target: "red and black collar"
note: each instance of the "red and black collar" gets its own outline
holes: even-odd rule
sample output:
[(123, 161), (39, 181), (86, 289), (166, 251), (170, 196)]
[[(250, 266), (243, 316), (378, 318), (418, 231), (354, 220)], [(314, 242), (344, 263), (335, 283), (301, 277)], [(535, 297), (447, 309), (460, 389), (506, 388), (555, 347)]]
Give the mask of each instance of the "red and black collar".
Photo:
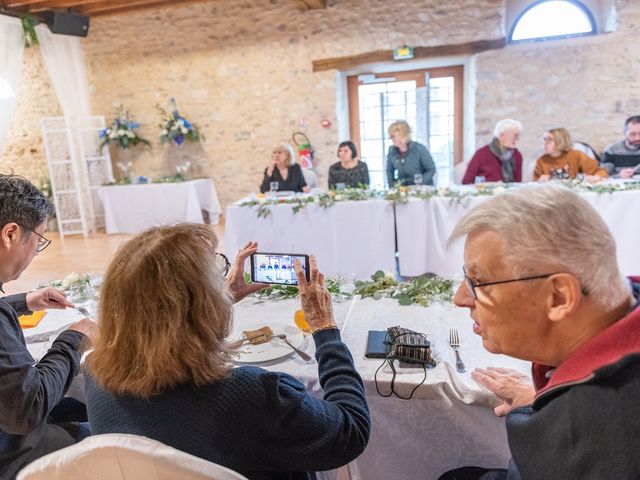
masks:
[[(617, 362), (627, 355), (640, 352), (640, 301), (630, 313), (604, 330), (600, 333), (583, 344), (577, 349), (559, 366), (555, 370), (549, 379), (549, 372), (554, 368), (546, 365), (533, 364), (532, 369), (534, 385), (537, 391), (536, 398), (554, 388), (562, 385), (582, 382), (588, 380), (597, 369)], [(640, 277), (630, 277), (632, 283), (640, 283)]]

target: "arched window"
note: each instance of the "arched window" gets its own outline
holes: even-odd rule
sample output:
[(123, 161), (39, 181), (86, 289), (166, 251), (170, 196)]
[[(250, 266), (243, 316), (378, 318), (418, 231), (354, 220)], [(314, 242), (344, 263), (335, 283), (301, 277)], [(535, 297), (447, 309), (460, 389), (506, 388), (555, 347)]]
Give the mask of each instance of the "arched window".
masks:
[(578, 0), (538, 0), (523, 10), (514, 22), (508, 41), (512, 43), (563, 38), (594, 34), (596, 33), (596, 26), (594, 18), (589, 9)]

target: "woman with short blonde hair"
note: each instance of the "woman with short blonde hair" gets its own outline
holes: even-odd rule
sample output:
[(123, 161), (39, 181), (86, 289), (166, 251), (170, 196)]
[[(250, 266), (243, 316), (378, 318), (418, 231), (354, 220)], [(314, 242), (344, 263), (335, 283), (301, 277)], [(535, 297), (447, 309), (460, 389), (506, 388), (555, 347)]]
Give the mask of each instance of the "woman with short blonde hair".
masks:
[(568, 130), (560, 127), (548, 130), (543, 137), (543, 143), (544, 155), (537, 159), (533, 177), (533, 181), (547, 181), (551, 179), (574, 179), (580, 174), (584, 175), (585, 180), (593, 183), (609, 176), (605, 170), (601, 168), (597, 160), (591, 158), (582, 152), (572, 148), (572, 141)]
[(290, 144), (282, 143), (275, 146), (272, 152), (271, 162), (264, 172), (263, 180), (259, 190), (264, 193), (273, 189), (274, 185), (276, 191), (283, 191), (306, 192), (310, 191), (310, 187), (307, 186), (301, 167), (295, 161), (295, 155), (293, 147)]
[(312, 333), (323, 398), (307, 392), (301, 383), (289, 375), (252, 366), (232, 367), (229, 347), (225, 343), (231, 327), (232, 303), (268, 285), (247, 284), (244, 279), (244, 263), (257, 249), (257, 244), (250, 242), (240, 252), (225, 282), (224, 277), (230, 266), (225, 257), (217, 253), (218, 240), (208, 225), (180, 224), (173, 226), (155, 228), (137, 235), (119, 249), (106, 271), (99, 306), (99, 328), (94, 351), (87, 359), (85, 372), (88, 415), (92, 433), (126, 433), (146, 436), (191, 454), (238, 471), (249, 478), (269, 480), (310, 478), (306, 472), (334, 469), (355, 459), (366, 447), (370, 430), (370, 420), (362, 381), (355, 369), (352, 358), (335, 325), (330, 296), (313, 257), (310, 262), (308, 283), (300, 265), (295, 265), (303, 311)]
[(404, 120), (400, 120), (392, 123), (388, 128), (389, 135), (393, 144), (389, 149), (387, 156), (387, 176), (388, 186), (391, 187), (398, 183), (402, 185), (413, 185), (417, 182), (422, 184), (433, 185), (433, 177), (436, 171), (435, 165), (429, 152), (425, 146), (417, 142), (411, 140), (411, 129), (408, 123)]

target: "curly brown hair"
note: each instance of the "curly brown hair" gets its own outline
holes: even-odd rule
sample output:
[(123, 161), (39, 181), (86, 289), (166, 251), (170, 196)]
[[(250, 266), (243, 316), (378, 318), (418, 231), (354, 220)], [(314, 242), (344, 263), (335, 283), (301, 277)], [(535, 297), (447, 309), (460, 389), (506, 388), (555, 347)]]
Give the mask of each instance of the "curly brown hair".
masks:
[(174, 226), (153, 228), (139, 234), (121, 246), (106, 270), (99, 305), (99, 331), (94, 343), (94, 350), (87, 360), (87, 367), (103, 388), (116, 394), (128, 394), (145, 398), (182, 384), (200, 385), (224, 378), (230, 369), (228, 353), (224, 347), (224, 339), (228, 336), (231, 324), (232, 303), (221, 273), (215, 266), (217, 238), (209, 226), (195, 224), (179, 224)]

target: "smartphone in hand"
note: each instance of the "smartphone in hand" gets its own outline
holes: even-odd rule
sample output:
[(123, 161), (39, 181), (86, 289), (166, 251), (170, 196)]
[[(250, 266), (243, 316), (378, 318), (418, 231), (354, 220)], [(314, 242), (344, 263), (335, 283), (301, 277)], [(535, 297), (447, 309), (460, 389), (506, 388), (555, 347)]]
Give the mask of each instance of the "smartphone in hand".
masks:
[(309, 282), (309, 255), (301, 254), (262, 252), (256, 252), (250, 256), (251, 270), (251, 281), (262, 283), (290, 285), (297, 285), (298, 283), (296, 274), (294, 268), (294, 261), (299, 259), (306, 278)]

